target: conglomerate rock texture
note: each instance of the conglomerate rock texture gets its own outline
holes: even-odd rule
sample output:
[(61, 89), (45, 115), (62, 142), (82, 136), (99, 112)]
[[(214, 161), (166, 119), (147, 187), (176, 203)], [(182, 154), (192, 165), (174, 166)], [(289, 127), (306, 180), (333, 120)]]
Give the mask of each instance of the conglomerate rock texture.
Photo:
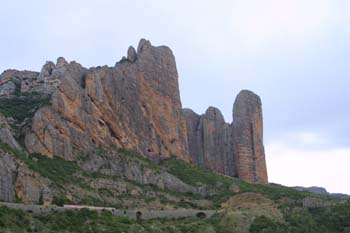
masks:
[[(98, 148), (110, 151), (121, 149), (132, 151), (155, 161), (172, 156), (222, 174), (233, 176), (252, 182), (267, 183), (267, 176), (263, 143), (261, 102), (259, 97), (250, 91), (242, 91), (235, 101), (233, 113), (233, 124), (226, 123), (220, 111), (210, 106), (204, 115), (199, 115), (188, 109), (182, 109), (179, 92), (178, 77), (175, 60), (171, 50), (165, 46), (154, 47), (149, 41), (142, 39), (139, 44), (137, 50), (130, 46), (127, 52), (127, 57), (123, 57), (114, 67), (95, 67), (87, 69), (75, 62), (68, 63), (64, 58), (58, 58), (56, 64), (47, 61), (40, 73), (27, 71), (6, 70), (0, 77), (0, 98), (10, 99), (33, 95), (45, 96), (50, 99), (50, 104), (38, 105), (32, 118), (26, 120), (24, 131), (24, 151), (31, 153), (37, 153), (51, 157), (56, 156), (68, 160), (76, 160), (81, 153), (90, 152)], [(12, 137), (8, 124), (2, 124), (0, 141), (20, 150), (18, 143)], [(11, 171), (4, 176), (7, 184), (11, 185)], [(1, 118), (2, 123), (7, 119)], [(11, 194), (1, 193), (6, 196)]]

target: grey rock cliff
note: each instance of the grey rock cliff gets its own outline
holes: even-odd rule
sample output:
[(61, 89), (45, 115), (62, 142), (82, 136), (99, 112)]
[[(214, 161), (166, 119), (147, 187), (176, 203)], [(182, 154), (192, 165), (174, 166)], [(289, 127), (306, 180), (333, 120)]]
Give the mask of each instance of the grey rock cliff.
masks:
[(3, 143), (8, 145), (12, 148), (17, 150), (21, 150), (21, 147), (14, 137), (12, 131), (12, 130), (6, 118), (1, 114), (0, 115), (0, 143)]
[(189, 144), (189, 149), (191, 157), (193, 163), (213, 171), (227, 175), (232, 176), (236, 175), (235, 171), (234, 160), (232, 149), (232, 143), (231, 128), (229, 124), (225, 122), (220, 110), (213, 107), (209, 107), (206, 112), (206, 113), (200, 116), (189, 109), (184, 109), (183, 112), (186, 122)]
[(186, 123), (190, 156), (193, 163), (213, 171), (227, 175), (237, 177), (250, 182), (268, 183), (263, 143), (262, 124), (262, 111), (260, 98), (251, 91), (243, 90), (238, 95), (235, 101), (233, 112), (233, 124), (226, 123), (220, 111), (213, 107), (209, 107), (204, 115), (200, 116), (189, 109), (183, 109), (183, 113)]
[(243, 90), (237, 96), (234, 104), (233, 111), (232, 136), (233, 134), (233, 148), (237, 170), (238, 177), (244, 180), (260, 183), (266, 183), (268, 182), (263, 139), (263, 125), (261, 101), (259, 97), (254, 93), (247, 90)]
[(164, 46), (154, 47), (149, 41), (142, 39), (139, 44), (137, 51), (131, 46), (128, 51), (128, 58), (121, 61), (113, 68), (104, 66), (95, 68), (85, 69), (75, 62), (67, 63), (61, 57), (55, 65), (48, 63), (42, 69), (39, 79), (56, 80), (58, 84), (52, 95), (51, 101), (52, 105), (44, 107), (38, 110), (33, 118), (31, 130), (26, 134), (25, 141), (26, 147), (30, 153), (39, 153), (50, 156), (58, 156), (68, 160), (74, 160), (78, 151), (90, 151), (97, 147), (109, 150), (121, 148), (137, 152), (142, 155), (155, 160), (172, 155), (189, 162), (186, 128), (181, 111), (181, 104), (178, 85), (178, 76), (174, 57), (170, 49)]
[(4, 152), (5, 151), (0, 150), (0, 200), (2, 201), (11, 202), (15, 201), (15, 193), (16, 169), (16, 163), (14, 158), (9, 154)]
[(142, 161), (128, 159), (124, 157), (117, 154), (106, 154), (103, 156), (99, 156), (95, 153), (91, 153), (86, 160), (80, 163), (80, 167), (84, 170), (89, 173), (99, 173), (108, 176), (117, 176), (125, 178), (126, 180), (133, 181), (140, 184), (147, 185), (154, 185), (161, 189), (166, 189), (182, 193), (193, 193), (197, 194), (208, 195), (208, 193), (205, 188), (192, 186), (185, 183), (178, 178), (171, 174), (166, 171), (161, 170), (157, 171), (153, 169), (148, 167), (147, 164), (143, 164)]
[[(0, 75), (0, 98), (20, 98), (28, 96), (44, 96), (42, 105), (37, 99), (38, 104), (32, 110), (24, 122), (16, 122), (20, 129), (15, 136), (24, 136), (25, 150), (30, 153), (37, 153), (51, 157), (56, 156), (68, 160), (76, 160), (80, 152), (90, 152), (99, 147), (109, 152), (121, 149), (136, 152), (140, 155), (156, 161), (172, 156), (219, 173), (240, 178), (251, 182), (268, 183), (263, 142), (261, 99), (252, 92), (245, 90), (239, 93), (234, 104), (232, 124), (226, 123), (220, 111), (213, 107), (209, 107), (204, 115), (199, 115), (188, 109), (182, 109), (179, 91), (178, 76), (175, 59), (171, 50), (165, 46), (154, 47), (148, 40), (141, 39), (136, 51), (131, 45), (127, 52), (127, 57), (116, 63), (114, 67), (95, 67), (87, 69), (75, 62), (68, 62), (62, 57), (58, 58), (56, 64), (48, 61), (39, 72), (8, 70)], [(0, 127), (0, 140), (14, 148), (21, 149), (14, 139), (10, 127)]]
[(40, 176), (36, 173), (30, 170), (24, 163), (17, 159), (11, 154), (0, 148), (0, 201), (13, 202), (18, 199), (25, 203), (37, 203), (41, 202), (46, 203), (52, 203), (52, 192), (50, 188), (50, 181), (47, 179)]

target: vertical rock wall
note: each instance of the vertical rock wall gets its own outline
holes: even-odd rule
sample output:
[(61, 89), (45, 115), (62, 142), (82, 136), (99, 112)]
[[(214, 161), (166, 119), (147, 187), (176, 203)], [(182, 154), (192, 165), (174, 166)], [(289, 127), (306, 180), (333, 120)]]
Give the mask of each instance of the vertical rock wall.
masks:
[(243, 90), (238, 95), (235, 101), (233, 109), (233, 122), (232, 126), (233, 142), (233, 148), (236, 164), (238, 177), (244, 180), (260, 183), (268, 183), (264, 149), (263, 142), (263, 125), (261, 101), (259, 97), (251, 91)]
[(59, 84), (51, 99), (52, 105), (39, 109), (34, 116), (31, 130), (27, 134), (25, 139), (26, 147), (30, 152), (40, 153), (50, 156), (58, 156), (73, 161), (77, 155), (76, 151), (88, 151), (95, 147), (101, 147), (108, 150), (119, 148), (135, 151), (152, 159), (158, 159), (174, 155), (183, 160), (189, 161), (186, 127), (181, 111), (181, 106), (178, 83), (178, 76), (174, 57), (170, 49), (164, 46), (156, 47), (152, 46), (149, 41), (141, 40), (136, 53), (134, 48), (130, 47), (128, 51), (128, 57), (124, 58), (113, 67), (101, 67), (86, 69), (74, 62), (68, 63), (61, 58), (57, 61), (56, 65), (47, 62), (39, 76), (48, 80), (55, 79)]
[(206, 112), (206, 113), (200, 116), (189, 109), (183, 109), (183, 113), (186, 121), (188, 142), (192, 163), (216, 172), (231, 176), (236, 176), (236, 169), (234, 165), (234, 159), (232, 151), (232, 134), (230, 125), (225, 122), (220, 110), (213, 107), (209, 107)]
[(189, 152), (193, 163), (210, 170), (231, 176), (238, 177), (249, 182), (264, 183), (268, 183), (263, 143), (262, 112), (260, 98), (251, 91), (244, 90), (239, 93), (236, 99), (233, 109), (233, 122), (231, 125), (225, 122), (221, 113), (218, 109), (211, 107), (202, 116), (198, 115), (189, 109), (184, 109), (183, 114), (186, 120), (188, 144), (189, 144)]
[[(27, 152), (61, 157), (67, 160), (75, 160), (80, 152), (88, 152), (98, 147), (108, 150), (114, 150), (120, 148), (136, 152), (151, 159), (156, 160), (174, 155), (178, 158), (219, 173), (240, 178), (249, 182), (268, 183), (263, 143), (263, 128), (261, 102), (259, 97), (252, 92), (244, 90), (239, 93), (234, 104), (232, 124), (226, 123), (220, 111), (210, 106), (202, 116), (189, 109), (182, 109), (179, 92), (178, 77), (175, 60), (171, 50), (165, 46), (153, 47), (149, 41), (142, 39), (136, 49), (129, 47), (127, 55), (113, 67), (104, 66), (87, 69), (75, 62), (69, 63), (62, 58), (58, 58), (57, 63), (47, 62), (39, 73), (27, 71), (7, 70), (0, 77), (0, 98), (10, 98), (19, 94), (29, 95), (34, 93), (52, 97), (50, 104), (36, 110), (30, 126), (26, 131), (25, 144)], [(0, 140), (15, 148), (19, 147), (10, 135), (9, 127), (0, 127)], [(8, 181), (11, 176), (6, 176)]]

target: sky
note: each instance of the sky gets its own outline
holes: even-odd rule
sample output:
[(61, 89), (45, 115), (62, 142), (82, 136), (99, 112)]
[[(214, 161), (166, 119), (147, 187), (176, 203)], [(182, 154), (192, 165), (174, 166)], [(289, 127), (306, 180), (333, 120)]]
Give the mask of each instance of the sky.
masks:
[(262, 98), (264, 119), (264, 137), (269, 181), (290, 186), (322, 186), (333, 192), (350, 193), (349, 171), (350, 159), (350, 19), (350, 1), (342, 0), (180, 0), (173, 1), (155, 0), (142, 1), (132, 0), (62, 0), (58, 1), (36, 0), (0, 0), (0, 72), (10, 68), (40, 71), (46, 60), (55, 61), (60, 55), (70, 61), (74, 60), (86, 67), (105, 65), (113, 66), (126, 52), (129, 45), (136, 47), (141, 38), (149, 39), (153, 45), (166, 45), (171, 48), (176, 58), (183, 107), (188, 107), (202, 114), (208, 106), (215, 106), (220, 109), (228, 122), (232, 122), (232, 108), (235, 97), (241, 89), (250, 89)]

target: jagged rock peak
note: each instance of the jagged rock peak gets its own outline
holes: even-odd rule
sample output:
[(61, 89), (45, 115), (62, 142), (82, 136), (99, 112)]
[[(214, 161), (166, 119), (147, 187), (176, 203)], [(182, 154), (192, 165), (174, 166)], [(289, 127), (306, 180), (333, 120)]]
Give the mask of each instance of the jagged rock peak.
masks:
[(261, 99), (254, 93), (244, 89), (238, 94), (234, 104), (232, 124), (226, 123), (220, 110), (210, 106), (202, 116), (189, 109), (182, 109), (179, 92), (178, 77), (175, 58), (170, 48), (163, 46), (154, 46), (147, 40), (141, 38), (136, 51), (131, 45), (128, 49), (127, 56), (113, 68), (105, 66), (87, 69), (75, 62), (68, 63), (63, 57), (58, 58), (56, 64), (47, 61), (40, 73), (11, 70), (4, 72), (0, 77), (0, 96), (11, 97), (18, 93), (19, 87), (21, 93), (36, 93), (45, 94), (50, 98), (50, 104), (37, 109), (25, 136), (25, 144), (27, 152), (61, 157), (67, 160), (75, 160), (79, 152), (89, 152), (97, 147), (109, 150), (120, 148), (136, 152), (151, 159), (158, 160), (172, 155), (213, 171), (240, 178), (249, 182), (267, 183), (267, 176), (263, 143), (262, 114)]
[(139, 41), (139, 43), (137, 49), (137, 54), (141, 54), (143, 50), (151, 47), (152, 46), (150, 41), (143, 38)]
[(218, 108), (210, 106), (206, 111), (205, 114), (208, 119), (213, 120), (220, 122), (225, 122), (224, 118), (221, 112)]
[(64, 65), (68, 65), (68, 62), (64, 59), (66, 58), (61, 57), (57, 58), (56, 67), (56, 68), (60, 68), (66, 66)]
[(56, 65), (51, 61), (47, 61), (44, 66), (43, 66), (41, 70), (38, 78), (39, 80), (43, 80), (46, 77), (50, 76), (52, 72), (56, 67)]
[(192, 110), (193, 109), (188, 108), (183, 108), (182, 110), (183, 114), (192, 114), (199, 115)]
[(137, 58), (137, 56), (136, 51), (134, 47), (130, 46), (128, 49), (127, 54), (127, 59), (131, 62), (135, 62)]
[(59, 80), (58, 91), (54, 92), (51, 99), (52, 105), (38, 110), (34, 116), (31, 131), (27, 133), (25, 142), (28, 151), (53, 156), (59, 156), (69, 160), (74, 160), (79, 151), (89, 151), (96, 147), (111, 150), (118, 148), (135, 151), (142, 155), (155, 160), (173, 155), (189, 162), (188, 148), (185, 124), (181, 111), (181, 103), (179, 94), (178, 81), (175, 59), (170, 49), (166, 50), (164, 46), (156, 47), (146, 40), (141, 40), (136, 54), (134, 47), (129, 47), (127, 59), (116, 64), (115, 68), (101, 67), (86, 69), (71, 62), (62, 69), (54, 69), (47, 80), (57, 76)]

